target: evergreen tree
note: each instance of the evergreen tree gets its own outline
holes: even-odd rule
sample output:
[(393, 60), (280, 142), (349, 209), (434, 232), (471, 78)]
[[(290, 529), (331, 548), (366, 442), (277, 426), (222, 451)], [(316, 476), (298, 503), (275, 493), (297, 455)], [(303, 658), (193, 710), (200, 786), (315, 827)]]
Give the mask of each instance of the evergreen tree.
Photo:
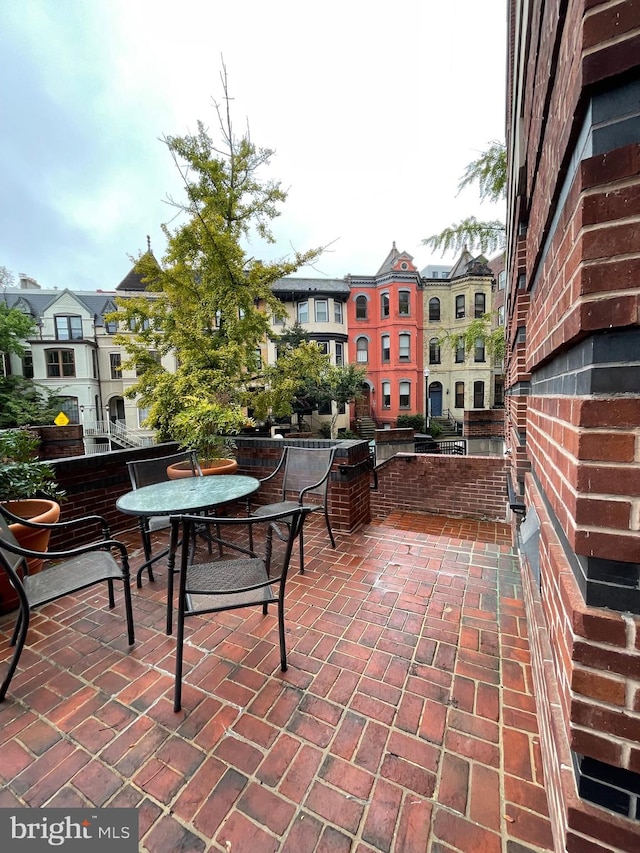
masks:
[[(150, 409), (148, 423), (164, 439), (174, 437), (176, 419), (188, 405), (193, 418), (201, 408), (211, 424), (211, 412), (220, 406), (220, 429), (228, 433), (237, 432), (245, 423), (244, 405), (260, 410), (268, 406), (269, 389), (259, 381), (257, 351), (270, 332), (270, 316), (283, 316), (283, 306), (273, 294), (270, 285), (316, 259), (322, 250), (318, 248), (268, 263), (249, 257), (242, 244), (254, 234), (273, 244), (270, 222), (279, 215), (278, 206), (287, 198), (279, 183), (261, 179), (258, 173), (269, 164), (273, 151), (254, 145), (248, 131), (237, 137), (233, 128), (225, 69), (221, 76), (225, 102), (215, 105), (221, 139), (219, 148), (201, 121), (195, 135), (165, 136), (163, 140), (182, 178), (186, 199), (169, 199), (181, 223), (172, 229), (163, 225), (168, 247), (160, 264), (149, 251), (138, 259), (137, 268), (146, 284), (146, 295), (118, 300), (118, 318), (135, 332), (117, 337), (129, 355), (124, 367), (137, 366), (138, 378), (127, 394), (140, 397), (141, 404)], [(175, 354), (177, 369), (167, 371), (160, 363), (161, 356)]]

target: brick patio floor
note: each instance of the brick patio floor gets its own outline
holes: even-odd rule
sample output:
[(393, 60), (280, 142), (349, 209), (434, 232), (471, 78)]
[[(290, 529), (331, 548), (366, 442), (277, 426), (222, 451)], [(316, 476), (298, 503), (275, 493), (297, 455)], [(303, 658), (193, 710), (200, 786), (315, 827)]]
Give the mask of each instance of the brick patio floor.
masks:
[[(172, 711), (174, 640), (164, 632), (165, 575), (158, 569), (156, 582), (134, 591), (136, 646), (127, 649), (121, 595), (113, 612), (106, 609), (106, 595), (96, 588), (33, 613), (29, 642), (0, 713), (0, 806), (136, 806), (140, 815), (141, 850), (156, 853), (191, 851), (321, 853), (397, 851), (401, 853), (520, 853), (549, 850), (552, 844), (541, 766), (526, 627), (518, 565), (510, 546), (510, 529), (500, 525), (397, 512), (353, 535), (337, 534), (337, 550), (330, 549), (321, 518), (310, 523), (305, 575), (293, 574), (288, 585), (287, 635), (289, 671), (279, 672), (276, 616), (251, 610), (188, 620), (182, 712)], [(0, 661), (6, 661), (13, 616), (0, 617)], [(137, 531), (125, 535), (135, 568), (141, 561)]]

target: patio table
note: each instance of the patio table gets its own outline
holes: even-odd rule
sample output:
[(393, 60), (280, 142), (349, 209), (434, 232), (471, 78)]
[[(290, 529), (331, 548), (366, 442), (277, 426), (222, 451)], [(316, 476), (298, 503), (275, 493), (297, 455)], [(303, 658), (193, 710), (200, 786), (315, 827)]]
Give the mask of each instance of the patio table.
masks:
[[(141, 517), (169, 516), (189, 513), (196, 514), (249, 496), (257, 491), (261, 481), (251, 476), (230, 474), (199, 477), (190, 477), (161, 482), (130, 491), (120, 497), (116, 502), (117, 509), (125, 513)], [(138, 587), (141, 587), (141, 577), (144, 570), (148, 570), (150, 579), (154, 580), (150, 564), (169, 554), (168, 548), (141, 565), (136, 577)], [(169, 570), (173, 572), (173, 565), (169, 565)], [(170, 564), (174, 555), (170, 555)]]

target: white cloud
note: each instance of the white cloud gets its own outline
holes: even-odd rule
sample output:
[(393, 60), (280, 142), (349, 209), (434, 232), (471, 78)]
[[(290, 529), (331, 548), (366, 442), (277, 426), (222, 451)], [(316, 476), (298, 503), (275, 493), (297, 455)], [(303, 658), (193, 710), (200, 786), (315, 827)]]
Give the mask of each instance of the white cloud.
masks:
[(360, 0), (314, 4), (282, 0), (228, 4), (203, 0), (182, 0), (181, 4), (148, 0), (58, 0), (54, 5), (46, 0), (4, 0), (0, 34), (0, 73), (14, 81), (13, 90), (0, 96), (9, 131), (0, 142), (0, 156), (13, 165), (0, 224), (0, 264), (33, 274), (47, 286), (63, 278), (72, 286), (115, 286), (127, 271), (126, 255), (144, 249), (148, 232), (159, 255), (163, 252), (159, 224), (170, 216), (161, 199), (180, 186), (159, 136), (194, 130), (199, 117), (216, 132), (211, 100), (222, 97), (219, 76), (222, 55), (228, 70), (235, 126), (241, 133), (248, 119), (255, 143), (277, 150), (269, 173), (290, 189), (289, 198), (274, 228), (279, 241), (275, 254), (337, 240), (317, 266), (329, 275), (375, 272), (393, 241), (414, 255), (420, 268), (431, 259), (419, 240), (470, 213), (490, 218), (497, 214), (470, 192), (456, 197), (456, 185), (466, 163), (504, 130), (505, 9), (503, 0), (450, 0), (446, 5), (422, 0), (400, 0), (382, 7)]

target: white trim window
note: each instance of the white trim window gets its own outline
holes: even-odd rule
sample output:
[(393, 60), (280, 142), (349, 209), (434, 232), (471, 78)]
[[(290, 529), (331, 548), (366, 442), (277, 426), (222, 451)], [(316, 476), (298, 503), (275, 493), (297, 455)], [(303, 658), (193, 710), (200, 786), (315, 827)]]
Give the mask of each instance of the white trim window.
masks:
[(381, 339), (381, 361), (384, 363), (389, 363), (391, 359), (390, 350), (390, 335), (384, 334)]
[(382, 381), (382, 409), (391, 409), (391, 385), (390, 381)]
[(411, 336), (407, 333), (399, 333), (399, 361), (404, 362), (410, 361), (411, 353)]
[(368, 354), (369, 342), (366, 337), (359, 337), (356, 342), (356, 351), (357, 357), (356, 359), (358, 363), (368, 363)]
[(318, 300), (314, 300), (315, 318), (315, 323), (325, 323), (329, 321), (328, 300)]
[(404, 409), (409, 409), (411, 405), (411, 383), (407, 380), (402, 380), (399, 384), (399, 408)]
[(400, 316), (410, 316), (410, 290), (400, 290), (398, 294), (398, 312)]

